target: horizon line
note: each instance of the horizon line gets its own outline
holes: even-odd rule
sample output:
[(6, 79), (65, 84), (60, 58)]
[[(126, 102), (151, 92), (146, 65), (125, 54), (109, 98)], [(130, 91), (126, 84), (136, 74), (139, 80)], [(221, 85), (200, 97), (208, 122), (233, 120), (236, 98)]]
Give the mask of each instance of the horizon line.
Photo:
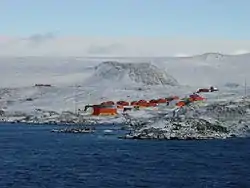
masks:
[(97, 58), (104, 58), (102, 59), (109, 58), (183, 58), (194, 57), (208, 55), (214, 55), (231, 56), (237, 56), (246, 55), (250, 54), (250, 52), (238, 54), (230, 54), (215, 52), (208, 52), (204, 53), (191, 55), (181, 56), (182, 55), (170, 56), (114, 56), (116, 55), (112, 56), (109, 55), (105, 56), (97, 56), (99, 55), (93, 56), (83, 56), (65, 55), (23, 55), (25, 56), (17, 55), (0, 55), (0, 58), (4, 57), (7, 58), (16, 58), (33, 57), (57, 57), (68, 58), (72, 57), (77, 58), (88, 58), (92, 59)]

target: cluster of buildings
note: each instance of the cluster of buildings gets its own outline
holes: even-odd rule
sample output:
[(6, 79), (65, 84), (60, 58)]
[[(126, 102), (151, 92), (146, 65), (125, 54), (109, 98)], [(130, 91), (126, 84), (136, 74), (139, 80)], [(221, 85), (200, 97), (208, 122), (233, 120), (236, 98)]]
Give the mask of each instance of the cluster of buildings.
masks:
[(121, 110), (124, 112), (128, 110), (146, 108), (155, 107), (159, 105), (160, 104), (164, 104), (168, 105), (171, 101), (178, 100), (179, 100), (179, 97), (177, 96), (171, 96), (173, 97), (154, 99), (152, 99), (148, 101), (143, 99), (136, 101), (130, 101), (132, 102), (126, 101), (116, 101), (118, 102), (112, 101), (107, 101), (100, 103), (102, 104), (94, 105), (86, 105), (84, 111), (87, 111), (88, 108), (92, 108), (92, 115), (100, 116), (104, 115), (103, 116), (117, 115), (119, 110)]
[(169, 105), (170, 102), (175, 101), (175, 105), (180, 108), (193, 102), (198, 101), (203, 101), (206, 99), (200, 95), (200, 93), (207, 92), (211, 92), (218, 91), (218, 89), (214, 87), (209, 87), (211, 88), (203, 88), (199, 89), (188, 97), (179, 99), (181, 98), (177, 96), (171, 96), (171, 97), (155, 99), (147, 100), (142, 99), (137, 101), (130, 101), (132, 102), (126, 101), (116, 101), (118, 102), (112, 101), (106, 101), (96, 105), (86, 105), (84, 111), (87, 111), (88, 108), (92, 108), (92, 115), (97, 116), (110, 116), (117, 115), (118, 111), (122, 110), (124, 112), (128, 110), (146, 108), (155, 107), (159, 105), (160, 104), (164, 104)]

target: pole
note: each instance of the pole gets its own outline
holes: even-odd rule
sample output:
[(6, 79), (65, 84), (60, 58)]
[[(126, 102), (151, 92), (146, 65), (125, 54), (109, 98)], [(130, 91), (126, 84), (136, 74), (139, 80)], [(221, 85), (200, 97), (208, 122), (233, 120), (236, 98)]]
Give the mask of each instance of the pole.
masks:
[(76, 99), (77, 95), (77, 87), (75, 84), (74, 91), (74, 109), (76, 115), (77, 113), (77, 97)]
[(247, 86), (246, 79), (245, 77), (244, 84), (244, 98), (246, 98), (247, 92)]

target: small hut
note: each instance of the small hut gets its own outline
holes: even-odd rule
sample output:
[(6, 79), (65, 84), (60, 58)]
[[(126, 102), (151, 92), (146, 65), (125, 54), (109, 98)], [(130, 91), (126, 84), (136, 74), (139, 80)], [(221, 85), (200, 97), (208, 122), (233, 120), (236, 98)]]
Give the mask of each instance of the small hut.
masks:
[(139, 100), (137, 104), (139, 107), (149, 107), (149, 103), (145, 100)]
[(113, 101), (104, 101), (106, 102), (102, 102), (101, 105), (115, 105), (115, 102)]
[(157, 103), (167, 103), (168, 102), (167, 99), (163, 98), (161, 98), (157, 100)]
[(118, 101), (116, 102), (117, 108), (122, 108), (122, 109), (127, 106), (129, 106), (129, 102), (125, 101)]
[(133, 101), (129, 104), (132, 106), (138, 106), (138, 101)]
[(197, 90), (196, 93), (205, 93), (210, 92), (210, 89), (206, 88), (201, 88)]

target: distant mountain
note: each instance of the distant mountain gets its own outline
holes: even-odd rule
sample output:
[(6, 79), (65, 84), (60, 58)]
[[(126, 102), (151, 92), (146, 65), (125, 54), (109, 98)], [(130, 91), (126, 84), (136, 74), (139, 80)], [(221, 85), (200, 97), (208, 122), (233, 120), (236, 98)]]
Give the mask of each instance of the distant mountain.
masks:
[(227, 83), (234, 83), (242, 85), (245, 78), (249, 82), (250, 77), (249, 75), (250, 63), (249, 65), (250, 58), (250, 54), (234, 55), (226, 55), (218, 53), (207, 53), (201, 55), (186, 57), (181, 57), (171, 58), (159, 61), (155, 61), (155, 64), (170, 73), (173, 77), (177, 78), (180, 83), (186, 85), (196, 85), (200, 87), (207, 85), (219, 85), (223, 86)]
[[(227, 83), (234, 83), (242, 85), (245, 79), (249, 82), (250, 78), (249, 74), (250, 64), (250, 54), (233, 55), (229, 55), (217, 53), (207, 53), (188, 57), (105, 57), (45, 57), (0, 57), (0, 78), (1, 80), (0, 87), (14, 87), (31, 86), (37, 83), (42, 83), (56, 85), (70, 85), (90, 83), (93, 85), (94, 82), (99, 83), (105, 81), (108, 85), (111, 79), (113, 84), (118, 83), (120, 86), (122, 82), (130, 84), (159, 85), (175, 85), (177, 81), (182, 85), (187, 85), (201, 87), (208, 85), (219, 85), (223, 86)], [(105, 75), (107, 71), (112, 72), (113, 76), (109, 74)], [(123, 71), (118, 71), (115, 67), (119, 67)], [(155, 65), (158, 69), (153, 68)], [(140, 63), (142, 62), (149, 62), (147, 63)], [(120, 76), (115, 76), (117, 74)]]

